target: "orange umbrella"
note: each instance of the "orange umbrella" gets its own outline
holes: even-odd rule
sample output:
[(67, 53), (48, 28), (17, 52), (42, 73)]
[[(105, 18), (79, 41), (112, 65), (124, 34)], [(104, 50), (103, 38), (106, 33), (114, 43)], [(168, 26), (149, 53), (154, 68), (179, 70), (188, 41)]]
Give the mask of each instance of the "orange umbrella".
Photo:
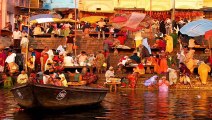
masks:
[(104, 16), (87, 16), (89, 17), (84, 17), (79, 20), (82, 21), (90, 23), (95, 23), (101, 19), (102, 17), (103, 19), (108, 17)]

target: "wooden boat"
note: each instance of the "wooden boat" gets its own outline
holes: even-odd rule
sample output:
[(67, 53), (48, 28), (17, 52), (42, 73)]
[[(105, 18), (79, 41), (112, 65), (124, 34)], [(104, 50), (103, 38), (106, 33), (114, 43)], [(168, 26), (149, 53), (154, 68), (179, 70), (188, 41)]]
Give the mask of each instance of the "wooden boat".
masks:
[(62, 109), (75, 106), (79, 106), (97, 104), (101, 102), (104, 98), (106, 95), (108, 91), (108, 89), (102, 88), (93, 88), (84, 86), (80, 87), (62, 87), (47, 85), (37, 84), (29, 85), (31, 84), (27, 84), (23, 85), (17, 86), (11, 89), (14, 96), (16, 101), (17, 101), (19, 106), (26, 108), (33, 108), (37, 107), (40, 108), (58, 109)]
[(12, 88), (11, 91), (13, 94), (16, 101), (20, 107), (27, 108), (32, 108), (37, 106), (37, 102), (33, 94), (33, 92), (32, 85), (28, 84), (23, 84)]

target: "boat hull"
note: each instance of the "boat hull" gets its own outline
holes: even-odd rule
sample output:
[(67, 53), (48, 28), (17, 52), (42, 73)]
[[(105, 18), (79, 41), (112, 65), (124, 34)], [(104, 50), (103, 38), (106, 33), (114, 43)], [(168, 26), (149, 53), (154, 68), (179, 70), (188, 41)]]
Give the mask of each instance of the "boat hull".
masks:
[(28, 84), (22, 84), (24, 85), (19, 85), (15, 87), (12, 88), (11, 91), (12, 92), (15, 99), (19, 106), (21, 106), (23, 108), (32, 108), (37, 106), (37, 103), (33, 93), (33, 86)]
[[(84, 87), (62, 87), (52, 86), (46, 85), (36, 84), (34, 85), (26, 85), (25, 84), (26, 88), (22, 87), (17, 87), (12, 89), (12, 92), (16, 100), (21, 107), (28, 108), (39, 107), (44, 108), (57, 109), (61, 109), (76, 106), (80, 106), (96, 104), (100, 103), (104, 98), (106, 95), (108, 91), (108, 89)], [(27, 90), (27, 95), (24, 95), (24, 91)], [(24, 97), (20, 97), (20, 94), (21, 93), (22, 95)], [(20, 91), (20, 93), (19, 92), (16, 91)], [(28, 96), (28, 97), (25, 96), (29, 95)]]
[(68, 88), (62, 87), (48, 86), (48, 87), (41, 85), (35, 85), (35, 90), (34, 88), (35, 93), (34, 93), (38, 101), (42, 107), (49, 108), (66, 108), (72, 106), (77, 106), (94, 104), (99, 103), (103, 100), (106, 95), (107, 91), (107, 90), (94, 89), (78, 88)]

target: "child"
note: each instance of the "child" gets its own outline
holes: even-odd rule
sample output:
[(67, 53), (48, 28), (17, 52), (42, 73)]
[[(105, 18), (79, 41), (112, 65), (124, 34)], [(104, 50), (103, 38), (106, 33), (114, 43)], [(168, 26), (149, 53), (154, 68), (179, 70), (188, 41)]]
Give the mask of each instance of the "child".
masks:
[(2, 76), (4, 83), (4, 88), (7, 89), (12, 87), (13, 85), (12, 79), (10, 75), (5, 73), (4, 72)]

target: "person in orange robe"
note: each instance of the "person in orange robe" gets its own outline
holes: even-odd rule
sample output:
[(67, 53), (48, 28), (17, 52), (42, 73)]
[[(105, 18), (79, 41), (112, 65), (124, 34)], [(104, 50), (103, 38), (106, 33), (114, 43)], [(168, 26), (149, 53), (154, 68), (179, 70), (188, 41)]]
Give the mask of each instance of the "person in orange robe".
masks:
[(154, 67), (154, 72), (158, 74), (162, 73), (160, 71), (160, 67), (159, 63), (160, 65), (160, 60), (159, 55), (156, 55), (155, 62), (153, 63)]
[(156, 61), (155, 60), (155, 56), (154, 58), (151, 54), (150, 57), (147, 58), (146, 65), (154, 65)]
[(160, 63), (160, 72), (162, 73), (166, 73), (168, 68), (167, 59), (166, 55), (164, 54), (166, 53), (162, 53)]

